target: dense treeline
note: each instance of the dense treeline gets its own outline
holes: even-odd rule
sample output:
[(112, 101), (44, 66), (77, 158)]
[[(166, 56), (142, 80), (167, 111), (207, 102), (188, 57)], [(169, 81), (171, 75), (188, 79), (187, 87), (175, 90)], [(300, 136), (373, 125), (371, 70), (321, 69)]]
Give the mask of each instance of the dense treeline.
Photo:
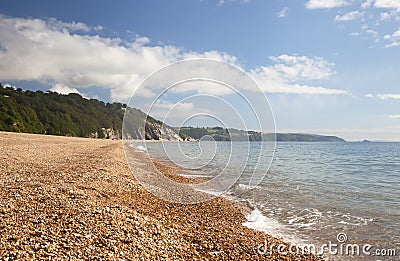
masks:
[(341, 138), (334, 136), (328, 136), (312, 134), (292, 133), (276, 133), (276, 141), (288, 141), (292, 142), (296, 141), (303, 142), (345, 142), (345, 140)]
[(206, 135), (211, 136), (214, 140), (219, 141), (271, 141), (275, 140), (279, 142), (344, 142), (345, 140), (341, 138), (334, 136), (327, 136), (311, 134), (293, 133), (263, 133), (256, 131), (249, 131), (241, 130), (230, 128), (228, 129), (220, 127), (181, 127), (179, 130), (181, 135), (182, 134), (198, 139)]
[(0, 83), (0, 130), (44, 134), (86, 137), (93, 136), (101, 138), (109, 134), (110, 130), (120, 137), (125, 106), (127, 105), (119, 103), (107, 103), (94, 99), (86, 99), (78, 94), (73, 93), (66, 95), (59, 94), (54, 92), (33, 91), (3, 87)]
[(195, 139), (199, 139), (206, 135), (210, 136), (216, 141), (261, 141), (262, 139), (262, 133), (253, 131), (247, 131), (230, 128), (228, 129), (220, 127), (180, 127), (179, 130), (181, 135), (183, 134), (194, 138)]

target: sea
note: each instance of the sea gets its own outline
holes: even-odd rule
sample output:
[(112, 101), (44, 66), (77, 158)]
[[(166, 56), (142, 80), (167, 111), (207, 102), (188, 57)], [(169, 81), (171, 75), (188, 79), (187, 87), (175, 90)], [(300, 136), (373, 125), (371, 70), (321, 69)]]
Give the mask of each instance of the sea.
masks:
[[(214, 178), (223, 173), (223, 178), (236, 181), (220, 195), (229, 199), (238, 201), (250, 207), (251, 211), (243, 225), (265, 232), (299, 246), (315, 247), (315, 252), (336, 260), (400, 260), (400, 143), (392, 142), (277, 142), (271, 155), (271, 150), (262, 151), (265, 142), (152, 142), (136, 145), (139, 150), (148, 152), (151, 157), (178, 165), (183, 170), (181, 175), (188, 177), (203, 177)], [(255, 183), (249, 182), (249, 177), (255, 173), (261, 178)], [(214, 187), (205, 192), (216, 193)], [(298, 251), (304, 250), (299, 247)]]

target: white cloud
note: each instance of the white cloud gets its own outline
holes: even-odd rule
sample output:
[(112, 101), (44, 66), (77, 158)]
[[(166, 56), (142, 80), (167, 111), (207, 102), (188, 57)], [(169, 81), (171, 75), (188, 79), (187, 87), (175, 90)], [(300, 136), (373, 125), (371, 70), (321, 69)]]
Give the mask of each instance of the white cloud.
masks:
[(369, 29), (365, 31), (367, 32), (365, 33), (371, 34), (374, 38), (378, 36), (378, 32), (374, 30), (370, 29)]
[(383, 100), (390, 99), (400, 99), (400, 94), (378, 94), (375, 96)]
[(234, 93), (233, 92), (229, 87), (223, 86), (223, 85), (211, 82), (207, 82), (201, 81), (203, 82), (187, 82), (177, 86), (175, 88), (171, 89), (172, 92), (177, 93), (184, 93), (196, 90), (196, 93), (201, 94), (213, 95), (220, 96), (230, 94)]
[(367, 32), (366, 33), (371, 35), (373, 38), (377, 38), (378, 36), (378, 32), (374, 30), (370, 29), (365, 31)]
[(368, 0), (364, 1), (361, 5), (361, 8), (365, 9), (370, 7), (372, 5), (373, 1), (374, 0)]
[(398, 119), (400, 119), (400, 115), (388, 115), (389, 118)]
[(259, 84), (262, 90), (267, 92), (280, 93), (314, 94), (350, 94), (344, 90), (324, 88), (320, 86), (313, 86), (296, 83), (299, 81), (322, 80), (327, 79), (334, 74), (333, 68), (334, 64), (330, 63), (319, 57), (310, 58), (305, 56), (293, 55), (285, 55), (287, 54), (276, 57), (269, 57), (275, 64), (271, 66), (261, 66), (249, 72), (250, 74)]
[(393, 39), (394, 38), (400, 38), (400, 29), (396, 31), (392, 34)]
[(380, 8), (397, 9), (395, 10), (400, 11), (400, 1), (398, 0), (376, 0), (374, 5), (376, 8)]
[[(127, 42), (117, 38), (104, 37), (97, 35), (85, 34), (91, 27), (78, 22), (66, 23), (52, 19), (47, 20), (27, 18), (16, 18), (0, 15), (0, 68), (0, 79), (4, 81), (37, 81), (44, 84), (59, 83), (56, 87), (61, 91), (61, 83), (66, 87), (74, 89), (78, 88), (82, 89), (95, 86), (109, 89), (113, 100), (125, 101), (132, 95), (133, 91), (144, 78), (154, 71), (170, 63), (189, 58), (210, 58), (238, 64), (237, 58), (226, 53), (215, 51), (201, 53), (186, 51), (172, 45), (149, 45), (150, 39), (139, 35), (133, 42)], [(297, 83), (296, 81), (327, 79), (334, 73), (332, 69), (334, 65), (318, 57), (310, 58), (305, 56), (291, 55), (283, 55), (276, 57), (270, 57), (275, 64), (271, 66), (261, 66), (250, 71), (259, 79), (265, 82), (265, 78), (272, 74), (274, 85), (265, 87), (265, 91), (300, 93), (329, 94), (346, 93), (345, 91), (315, 87)], [(154, 94), (151, 89), (140, 89), (140, 95), (151, 98)], [(221, 72), (213, 71), (215, 75)], [(78, 29), (80, 34), (74, 33)]]
[[(13, 18), (0, 15), (0, 44), (5, 50), (0, 53), (0, 80), (21, 80), (47, 82), (61, 82), (66, 85), (82, 88), (94, 86), (109, 88), (113, 100), (124, 100), (132, 94), (132, 88), (151, 72), (165, 65), (178, 60), (182, 58), (182, 53), (179, 48), (172, 46), (148, 46), (146, 38), (139, 38), (134, 42), (124, 42), (118, 38), (109, 38), (96, 35), (75, 34), (66, 29), (65, 23), (38, 19)], [(85, 28), (78, 22), (68, 28)]]
[[(384, 22), (392, 26), (397, 26), (400, 21), (400, 0), (362, 0), (358, 1), (350, 0), (308, 0), (305, 5), (307, 9), (334, 8), (339, 8), (340, 12), (336, 16), (334, 20), (336, 22), (347, 22), (359, 20), (363, 23), (362, 28), (366, 33), (370, 35), (375, 44), (369, 48), (384, 47), (388, 48), (400, 45), (400, 40), (394, 40), (378, 45), (378, 43), (383, 42), (379, 35), (388, 33), (382, 30), (386, 30), (381, 23)], [(350, 7), (355, 8), (351, 11), (347, 11)], [(357, 34), (349, 34), (354, 36)]]
[(381, 93), (373, 95), (374, 94), (369, 93), (365, 95), (365, 97), (372, 98), (376, 97), (377, 98), (382, 99), (380, 100), (396, 99), (400, 99), (400, 94), (388, 93)]
[(138, 44), (142, 46), (150, 43), (150, 39), (146, 37), (141, 36), (137, 36), (135, 40), (135, 44)]
[(239, 65), (236, 57), (228, 54), (224, 52), (212, 51), (207, 51), (203, 53), (191, 52), (186, 52), (181, 54), (181, 59), (185, 59), (204, 58), (217, 60), (221, 60), (232, 64)]
[(160, 119), (164, 122), (168, 122), (169, 124), (177, 126), (181, 125), (182, 119), (186, 119), (198, 113), (205, 113), (212, 114), (212, 112), (207, 109), (201, 108), (201, 103), (187, 102), (180, 101), (175, 103), (169, 101), (163, 100), (157, 100), (150, 109), (149, 103), (145, 106), (151, 110), (149, 111), (152, 116)]
[(228, 2), (238, 2), (242, 4), (245, 4), (250, 2), (250, 0), (219, 0), (217, 4), (217, 6), (221, 6), (227, 3)]
[(363, 12), (355, 11), (350, 11), (352, 12), (348, 12), (342, 15), (336, 15), (335, 20), (337, 22), (342, 22), (355, 20), (363, 16)]
[(282, 10), (277, 13), (277, 17), (282, 18), (286, 17), (288, 12), (288, 7), (284, 7)]
[(371, 35), (375, 42), (376, 43), (378, 43), (380, 41), (379, 38), (379, 34), (376, 30), (370, 29), (369, 29), (365, 31), (367, 34)]
[(66, 94), (75, 93), (80, 94), (80, 93), (76, 88), (72, 88), (65, 85), (61, 83), (56, 83), (50, 90), (50, 91), (59, 93), (60, 94)]
[(387, 48), (398, 46), (400, 45), (400, 29), (398, 29), (398, 30), (394, 32), (390, 35), (391, 34), (386, 34), (383, 39), (390, 42), (385, 45), (386, 49)]
[(47, 20), (47, 24), (49, 27), (50, 28), (54, 30), (59, 30), (61, 31), (66, 30), (72, 32), (80, 31), (84, 32), (88, 32), (92, 29), (90, 27), (83, 23), (79, 22), (71, 22), (69, 23), (60, 21), (54, 18), (51, 18)]
[(308, 0), (305, 5), (307, 9), (313, 9), (332, 8), (341, 7), (345, 6), (349, 4), (348, 1), (344, 0)]
[(390, 20), (391, 17), (389, 13), (385, 12), (382, 12), (380, 15), (380, 20), (382, 21), (386, 21)]
[(172, 103), (168, 101), (157, 100), (157, 101), (158, 102), (154, 103), (153, 108), (159, 110), (165, 110), (167, 111), (173, 109), (179, 110), (181, 112), (186, 114), (187, 113), (191, 113), (194, 107), (194, 104), (190, 102), (182, 102)]
[(315, 57), (311, 58), (306, 56), (294, 55), (289, 55), (286, 54), (275, 57), (273, 56), (269, 58), (276, 64), (271, 68), (280, 75), (280, 77), (284, 78), (290, 81), (305, 80), (316, 80), (327, 79), (335, 73), (333, 70), (334, 64), (328, 62), (320, 57)]
[(11, 88), (15, 90), (18, 88), (16, 86), (9, 83), (6, 83), (2, 85), (7, 88)]
[(392, 41), (394, 42), (385, 45), (385, 48), (388, 48), (395, 47), (400, 45), (400, 42), (396, 41)]
[(392, 15), (392, 14), (387, 12), (384, 12), (380, 13), (380, 21), (389, 21), (391, 19)]
[(101, 31), (105, 28), (102, 26), (98, 25), (94, 27), (93, 26), (93, 30), (97, 31)]

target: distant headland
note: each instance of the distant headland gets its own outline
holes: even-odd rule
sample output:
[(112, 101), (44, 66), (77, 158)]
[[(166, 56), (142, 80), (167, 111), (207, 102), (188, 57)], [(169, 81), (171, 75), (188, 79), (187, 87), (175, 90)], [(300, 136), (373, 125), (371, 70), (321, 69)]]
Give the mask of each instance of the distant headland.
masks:
[(344, 142), (344, 139), (334, 136), (326, 136), (313, 134), (293, 133), (264, 133), (256, 131), (241, 130), (232, 128), (212, 127), (171, 127), (137, 109), (128, 107), (125, 103), (107, 103), (94, 99), (87, 99), (76, 93), (72, 93), (65, 95), (54, 92), (33, 91), (4, 87), (0, 83), (0, 131), (4, 131), (82, 137), (108, 139), (122, 139), (122, 128), (124, 117), (129, 120), (124, 138), (129, 139), (158, 140), (187, 141), (195, 141), (206, 135), (217, 141), (269, 141), (275, 139), (279, 142)]

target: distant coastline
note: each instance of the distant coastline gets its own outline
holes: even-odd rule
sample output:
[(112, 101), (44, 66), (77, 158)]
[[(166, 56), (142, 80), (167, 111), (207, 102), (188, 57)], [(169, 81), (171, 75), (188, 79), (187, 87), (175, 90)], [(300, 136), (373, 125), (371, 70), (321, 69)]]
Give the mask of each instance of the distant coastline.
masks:
[(221, 127), (182, 127), (180, 128), (175, 128), (180, 135), (190, 137), (197, 140), (205, 136), (209, 136), (211, 140), (211, 138), (216, 141), (272, 141), (276, 140), (278, 142), (345, 142), (345, 140), (341, 138), (334, 136), (328, 136), (315, 134), (297, 133), (264, 133), (256, 131), (250, 131), (242, 130), (231, 128), (226, 129)]
[(146, 140), (195, 141), (205, 136), (216, 141), (258, 141), (315, 142), (345, 142), (344, 139), (334, 136), (326, 136), (314, 134), (294, 133), (264, 133), (256, 131), (217, 127), (172, 127), (150, 116), (138, 109), (129, 107), (125, 104), (119, 103), (107, 103), (94, 99), (87, 99), (75, 93), (65, 95), (52, 92), (32, 91), (5, 87), (0, 84), (0, 131), (55, 135), (60, 136), (67, 136), (117, 140), (123, 137), (122, 124), (126, 122), (124, 130), (124, 139), (135, 140)]

